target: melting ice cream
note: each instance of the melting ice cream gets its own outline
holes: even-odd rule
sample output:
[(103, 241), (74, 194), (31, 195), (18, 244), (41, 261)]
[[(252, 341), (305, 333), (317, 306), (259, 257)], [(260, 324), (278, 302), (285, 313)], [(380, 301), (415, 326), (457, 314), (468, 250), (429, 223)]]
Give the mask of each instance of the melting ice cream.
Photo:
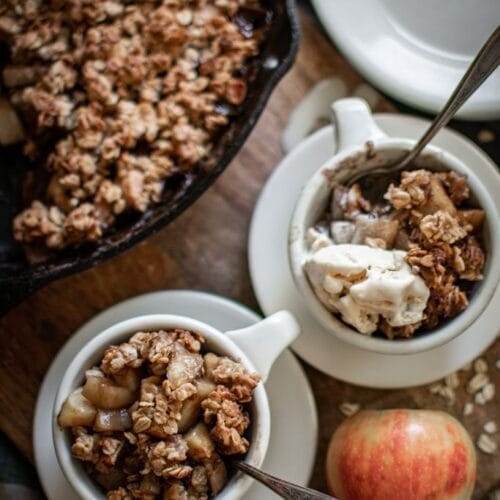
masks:
[(343, 320), (363, 334), (373, 334), (377, 329), (382, 317), (393, 327), (416, 324), (422, 321), (430, 292), (422, 278), (413, 272), (405, 260), (406, 252), (401, 250), (389, 250), (354, 244), (332, 244), (325, 235), (317, 233), (317, 237), (311, 246), (311, 253), (305, 265), (307, 275), (318, 298), (330, 311), (340, 314)]

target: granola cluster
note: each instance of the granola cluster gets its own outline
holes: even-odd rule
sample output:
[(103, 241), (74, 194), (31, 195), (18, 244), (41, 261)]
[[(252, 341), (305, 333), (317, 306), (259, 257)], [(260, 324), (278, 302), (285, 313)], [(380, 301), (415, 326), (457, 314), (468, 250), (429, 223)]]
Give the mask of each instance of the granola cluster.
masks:
[(377, 328), (388, 338), (407, 338), (413, 336), (416, 331), (432, 329), (448, 318), (454, 317), (467, 307), (473, 283), (482, 280), (485, 256), (481, 235), (485, 215), (482, 209), (472, 207), (470, 191), (466, 178), (454, 172), (433, 172), (423, 169), (402, 172), (399, 181), (390, 185), (382, 201), (374, 203), (366, 199), (359, 183), (349, 187), (338, 185), (333, 188), (330, 211), (308, 233), (311, 251), (334, 244), (364, 245), (385, 250), (402, 250), (406, 252), (405, 260), (413, 272), (423, 279), (430, 292), (422, 321), (402, 326), (393, 326), (382, 317)]
[(248, 452), (249, 442), (246, 435), (250, 424), (250, 413), (246, 410), (259, 379), (258, 375), (248, 373), (242, 365), (226, 357), (202, 351), (204, 339), (193, 332), (177, 329), (168, 331), (138, 332), (125, 343), (107, 348), (99, 366), (87, 371), (85, 384), (70, 395), (62, 407), (58, 419), (60, 426), (70, 428), (73, 436), (72, 453), (75, 458), (84, 462), (90, 474), (106, 492), (110, 500), (127, 500), (137, 498), (183, 500), (188, 499), (206, 499), (217, 494), (227, 482), (227, 471), (223, 456), (240, 455)]
[[(445, 319), (454, 317), (468, 306), (467, 282), (481, 281), (485, 260), (485, 254), (481, 244), (480, 231), (485, 217), (483, 209), (463, 208), (470, 196), (470, 191), (465, 178), (453, 172), (435, 173), (423, 170), (402, 173), (400, 185), (391, 185), (385, 197), (395, 208), (399, 208), (398, 218), (402, 232), (408, 237), (407, 261), (417, 273), (421, 275), (431, 292), (424, 321), (421, 326), (427, 329), (434, 328)], [(405, 193), (412, 199), (411, 204), (401, 207), (400, 202)], [(420, 191), (421, 195), (417, 198), (411, 194)]]
[(258, 52), (265, 30), (267, 13), (257, 0), (67, 0), (6, 0), (0, 4), (0, 41), (8, 42), (11, 62), (3, 69), (2, 78), (10, 101), (22, 118), (28, 134), (24, 150), (36, 165), (42, 166), (50, 173), (45, 196), (33, 203), (14, 220), (14, 236), (20, 242), (57, 249), (99, 239), (119, 215), (127, 211), (144, 212), (151, 204), (159, 202), (165, 181), (171, 176), (191, 171), (209, 156), (217, 133), (228, 124), (229, 117), (247, 97), (247, 64)]

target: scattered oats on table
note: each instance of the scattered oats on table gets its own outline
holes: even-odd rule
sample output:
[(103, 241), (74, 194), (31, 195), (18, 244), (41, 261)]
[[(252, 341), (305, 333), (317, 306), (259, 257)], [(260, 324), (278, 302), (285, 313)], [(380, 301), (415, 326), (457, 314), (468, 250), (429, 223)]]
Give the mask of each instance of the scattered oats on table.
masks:
[(360, 411), (361, 407), (361, 405), (357, 403), (345, 402), (340, 405), (339, 409), (344, 416), (349, 417), (354, 415)]
[(492, 401), (494, 398), (496, 390), (494, 384), (490, 382), (485, 386), (484, 386), (482, 390), (482, 394), (486, 402)]
[(479, 372), (475, 374), (470, 380), (468, 384), (467, 389), (470, 394), (474, 394), (479, 391), (483, 389), (489, 382), (489, 377), (484, 373)]
[(474, 370), (478, 373), (487, 373), (488, 371), (488, 364), (484, 358), (478, 358), (474, 363)]
[(464, 406), (463, 413), (464, 416), (469, 416), (473, 414), (474, 410), (474, 404), (470, 402), (466, 402)]
[(485, 433), (481, 433), (477, 441), (477, 447), (483, 452), (487, 454), (495, 454), (498, 448), (496, 441), (492, 437)]
[(452, 389), (457, 389), (460, 385), (460, 379), (458, 373), (459, 372), (454, 372), (450, 374), (445, 378), (445, 384)]
[(498, 427), (496, 423), (496, 422), (491, 420), (491, 421), (486, 422), (483, 427), (484, 431), (489, 434), (494, 434), (498, 431)]

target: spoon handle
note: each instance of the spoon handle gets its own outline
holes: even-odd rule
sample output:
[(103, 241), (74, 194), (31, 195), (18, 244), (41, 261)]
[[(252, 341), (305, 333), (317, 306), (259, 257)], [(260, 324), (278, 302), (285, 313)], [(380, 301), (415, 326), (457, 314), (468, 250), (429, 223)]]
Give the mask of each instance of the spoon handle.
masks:
[(269, 488), (283, 498), (287, 500), (338, 500), (333, 497), (316, 491), (311, 489), (292, 484), (284, 480), (277, 478), (243, 462), (234, 460), (233, 463), (234, 467), (252, 477)]
[(448, 123), (458, 110), (466, 101), (482, 84), (497, 67), (500, 63), (500, 26), (498, 26), (491, 36), (487, 40), (475, 58), (462, 78), (451, 96), (443, 108), (424, 135), (417, 144), (403, 160), (399, 165), (400, 169), (408, 166), (419, 154), (428, 142), (430, 142), (437, 132)]

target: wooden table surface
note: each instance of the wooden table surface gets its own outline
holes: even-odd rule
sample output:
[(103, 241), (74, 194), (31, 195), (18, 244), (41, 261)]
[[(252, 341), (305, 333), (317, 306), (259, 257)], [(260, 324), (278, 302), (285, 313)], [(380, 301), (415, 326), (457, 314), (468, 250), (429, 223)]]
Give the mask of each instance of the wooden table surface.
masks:
[[(362, 82), (361, 78), (324, 36), (316, 20), (309, 11), (301, 9), (303, 39), (296, 64), (274, 93), (266, 110), (248, 141), (230, 167), (204, 196), (167, 228), (124, 254), (86, 272), (58, 281), (39, 291), (0, 320), (0, 426), (27, 458), (32, 459), (31, 428), (35, 401), (40, 383), (55, 354), (77, 328), (102, 310), (129, 297), (156, 290), (184, 288), (209, 291), (232, 298), (258, 311), (258, 305), (251, 286), (247, 262), (247, 231), (256, 199), (264, 183), (281, 157), (280, 136), (290, 112), (312, 85), (324, 78), (334, 75), (342, 78), (351, 91)], [(465, 418), (461, 416), (466, 391), (459, 390), (455, 404), (447, 406), (441, 398), (430, 394), (428, 388), (392, 391), (370, 390), (352, 386), (332, 379), (304, 363), (317, 403), (320, 426), (320, 436), (316, 463), (311, 485), (324, 490), (324, 458), (329, 437), (343, 417), (338, 408), (343, 401), (357, 401), (367, 408), (402, 407), (444, 409), (462, 420), (473, 437), (477, 437), (485, 420), (500, 420), (500, 407), (498, 399), (476, 410), (472, 416)], [(479, 497), (500, 479), (500, 455), (487, 456), (479, 452), (479, 474), (475, 497)], [(500, 341), (487, 352), (492, 378), (499, 388), (500, 372), (494, 368), (495, 359), (500, 358)], [(382, 97), (375, 111), (395, 111), (395, 106)]]

